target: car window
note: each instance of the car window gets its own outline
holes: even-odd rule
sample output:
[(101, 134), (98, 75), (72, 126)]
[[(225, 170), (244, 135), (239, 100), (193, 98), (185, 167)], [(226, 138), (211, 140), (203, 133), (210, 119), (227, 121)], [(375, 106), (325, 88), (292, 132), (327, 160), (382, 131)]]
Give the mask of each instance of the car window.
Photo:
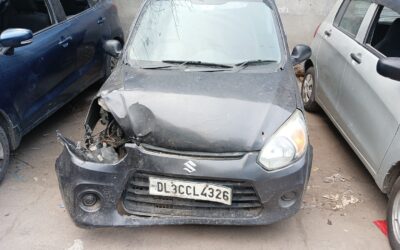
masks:
[(340, 21), (338, 27), (345, 32), (354, 37), (356, 36), (359, 30), (363, 20), (368, 10), (372, 3), (372, 1), (370, 0), (351, 0)]
[(90, 4), (89, 4), (88, 0), (60, 0), (61, 3), (67, 17), (71, 17), (80, 13), (90, 8)]
[(49, 11), (46, 4), (45, 0), (39, 0), (23, 2), (14, 0), (10, 0), (8, 6), (3, 6), (0, 21), (0, 32), (12, 28), (22, 28), (31, 30), (34, 33), (38, 32), (52, 25), (51, 18)]
[(234, 64), (252, 60), (260, 60), (280, 62), (281, 58), (280, 33), (277, 26), (275, 13), (271, 7), (261, 0), (215, 1), (211, 0), (197, 1), (175, 0), (152, 0), (147, 3), (135, 28), (136, 30), (128, 48), (128, 61), (145, 61), (159, 62), (167, 60), (184, 61), (197, 61), (213, 63)]
[(386, 7), (381, 7), (380, 11), (374, 20), (368, 35), (366, 43), (382, 54), (389, 57), (400, 57), (400, 14)]
[(394, 22), (396, 19), (400, 18), (400, 14), (390, 9), (391, 8), (384, 7), (379, 17), (379, 23), (386, 23), (390, 24)]

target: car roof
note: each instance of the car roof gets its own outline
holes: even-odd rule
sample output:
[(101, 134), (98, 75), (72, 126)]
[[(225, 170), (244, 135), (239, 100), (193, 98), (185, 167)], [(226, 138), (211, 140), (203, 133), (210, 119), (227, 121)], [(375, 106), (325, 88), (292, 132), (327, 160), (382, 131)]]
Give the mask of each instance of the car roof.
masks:
[(400, 13), (400, 0), (372, 0), (376, 3), (380, 5), (386, 6), (387, 7), (399, 13)]

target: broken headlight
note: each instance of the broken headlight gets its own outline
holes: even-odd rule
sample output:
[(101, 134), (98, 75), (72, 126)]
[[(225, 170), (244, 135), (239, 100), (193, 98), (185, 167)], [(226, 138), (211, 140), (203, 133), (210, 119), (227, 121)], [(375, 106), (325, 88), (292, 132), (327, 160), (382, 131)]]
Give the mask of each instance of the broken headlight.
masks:
[(306, 152), (308, 145), (308, 136), (306, 124), (304, 116), (300, 110), (296, 110), (293, 114), (279, 129), (267, 142), (261, 151), (259, 156), (258, 161), (265, 169), (271, 171), (280, 169), (285, 167), (301, 158)]
[(102, 163), (116, 163), (126, 154), (124, 146), (128, 141), (122, 129), (109, 111), (106, 105), (102, 99), (99, 99), (93, 103), (90, 109), (85, 126), (86, 133), (85, 134), (85, 148), (86, 158), (91, 161)]

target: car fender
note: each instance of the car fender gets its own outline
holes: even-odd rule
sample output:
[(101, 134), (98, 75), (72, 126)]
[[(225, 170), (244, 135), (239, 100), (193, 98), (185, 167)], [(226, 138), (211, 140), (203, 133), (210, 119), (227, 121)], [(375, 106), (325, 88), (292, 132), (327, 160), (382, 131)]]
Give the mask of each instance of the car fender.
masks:
[(397, 178), (400, 176), (400, 132), (399, 127), (393, 141), (386, 154), (379, 170), (375, 178), (377, 184), (380, 189), (385, 193), (390, 193), (392, 187)]

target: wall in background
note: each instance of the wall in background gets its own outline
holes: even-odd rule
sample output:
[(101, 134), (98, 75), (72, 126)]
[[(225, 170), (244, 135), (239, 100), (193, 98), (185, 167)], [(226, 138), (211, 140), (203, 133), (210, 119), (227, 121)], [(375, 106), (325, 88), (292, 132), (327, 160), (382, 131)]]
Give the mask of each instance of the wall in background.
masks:
[(141, 6), (142, 0), (113, 0), (113, 2), (117, 5), (119, 14), (125, 33), (125, 35), (128, 35), (128, 30), (131, 25), (136, 14), (140, 6)]
[[(317, 27), (327, 15), (334, 4), (335, 4), (336, 0), (276, 0), (277, 5), (281, 14), (282, 20), (283, 21), (288, 38), (289, 45), (292, 46), (299, 43), (304, 43), (309, 44)], [(114, 0), (118, 7), (121, 21), (126, 31), (128, 30), (141, 4), (141, 0)]]
[(292, 46), (299, 43), (303, 43), (310, 44), (313, 38), (314, 33), (319, 24), (324, 20), (337, 0), (276, 0), (277, 5), (281, 16), (288, 39), (289, 45)]

